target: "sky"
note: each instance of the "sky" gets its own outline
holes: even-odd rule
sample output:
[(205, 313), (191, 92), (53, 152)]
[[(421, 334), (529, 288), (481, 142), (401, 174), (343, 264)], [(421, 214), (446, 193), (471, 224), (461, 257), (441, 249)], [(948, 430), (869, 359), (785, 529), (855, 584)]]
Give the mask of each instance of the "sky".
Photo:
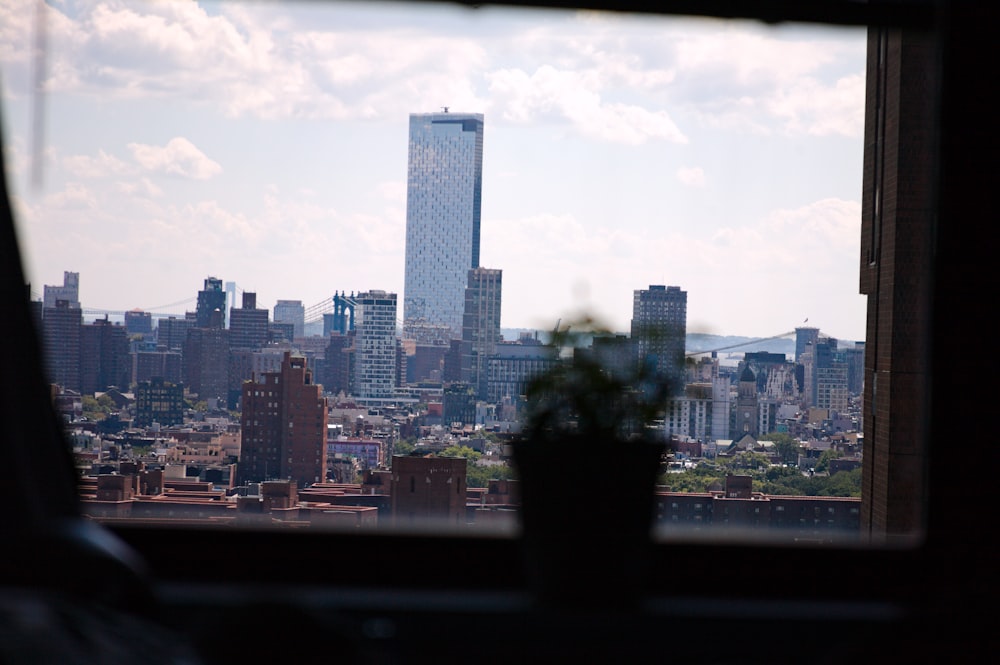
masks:
[[(253, 3), (51, 0), (46, 6), (45, 94), (35, 95), (35, 1), (0, 2), (0, 76), (4, 153), (27, 278), (40, 298), (43, 284), (61, 284), (64, 270), (79, 272), (83, 308), (184, 313), (209, 275), (257, 293), (258, 306), (271, 308), (278, 299), (300, 299), (308, 308), (341, 291), (387, 290), (403, 296), (408, 114), (442, 109), (485, 114), (480, 264), (503, 270), (502, 326), (546, 329), (589, 313), (613, 330), (628, 331), (634, 290), (655, 284), (678, 285), (688, 293), (688, 331), (768, 337), (808, 324), (842, 340), (864, 340), (866, 299), (858, 293), (864, 106), (865, 30), (575, 12), (374, 3)], [(41, 118), (42, 151), (33, 152), (35, 116)], [(38, 158), (42, 182), (31, 177)]]

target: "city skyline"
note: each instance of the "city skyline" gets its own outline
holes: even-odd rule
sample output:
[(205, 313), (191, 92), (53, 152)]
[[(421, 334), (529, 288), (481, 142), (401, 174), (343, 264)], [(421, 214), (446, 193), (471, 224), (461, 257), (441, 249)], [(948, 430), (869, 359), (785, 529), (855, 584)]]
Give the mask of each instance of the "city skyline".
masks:
[(136, 3), (78, 1), (50, 7), (44, 182), (31, 188), (32, 3), (14, 1), (0, 9), (6, 155), (27, 274), (34, 291), (60, 282), (63, 271), (80, 272), (84, 307), (121, 310), (150, 308), (190, 298), (207, 275), (238, 283), (268, 309), (280, 298), (318, 304), (337, 290), (404, 292), (407, 114), (442, 109), (483, 113), (491, 132), (484, 149), (481, 264), (504, 269), (503, 327), (544, 329), (585, 309), (620, 331), (628, 330), (632, 290), (656, 283), (680, 284), (689, 294), (688, 330), (764, 337), (792, 330), (806, 319), (840, 339), (864, 339), (865, 306), (857, 287), (864, 80), (864, 31), (685, 19), (664, 20), (592, 13), (530, 12), (442, 7), (327, 6)]

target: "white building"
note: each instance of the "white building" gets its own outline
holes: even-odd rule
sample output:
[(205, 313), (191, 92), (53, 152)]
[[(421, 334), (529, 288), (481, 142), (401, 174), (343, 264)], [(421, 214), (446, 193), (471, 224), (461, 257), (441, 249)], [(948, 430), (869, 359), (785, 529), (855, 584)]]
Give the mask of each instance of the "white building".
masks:
[(396, 329), (397, 295), (380, 290), (359, 293), (357, 297), (354, 377), (352, 394), (359, 399), (393, 399), (396, 386), (396, 358), (397, 354)]
[(404, 297), (404, 330), (420, 331), (424, 326), (447, 326), (451, 339), (461, 339), (468, 270), (479, 267), (483, 132), (483, 114), (443, 113), (410, 114)]

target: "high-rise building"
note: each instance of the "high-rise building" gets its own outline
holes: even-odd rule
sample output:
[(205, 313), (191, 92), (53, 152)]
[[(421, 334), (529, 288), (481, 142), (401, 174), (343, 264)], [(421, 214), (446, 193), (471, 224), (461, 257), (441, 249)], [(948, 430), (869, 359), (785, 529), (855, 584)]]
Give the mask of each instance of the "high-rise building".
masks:
[(274, 307), (273, 314), (273, 321), (276, 323), (289, 323), (293, 325), (293, 338), (299, 338), (304, 337), (305, 309), (301, 300), (278, 300)]
[(388, 399), (394, 396), (396, 386), (397, 356), (396, 329), (397, 295), (380, 290), (359, 293), (356, 298), (357, 305), (355, 339), (353, 395), (361, 400)]
[(468, 270), (479, 266), (483, 133), (484, 121), (483, 114), (445, 113), (411, 114), (409, 131), (406, 249), (405, 256), (404, 328), (420, 342), (431, 344), (433, 340), (421, 338), (421, 328), (446, 326), (451, 339), (461, 339)]
[(82, 311), (78, 306), (74, 307), (70, 301), (60, 299), (56, 301), (54, 307), (45, 307), (43, 311), (42, 336), (45, 362), (49, 381), (66, 389), (79, 392), (81, 388), (80, 375), (80, 362)]
[(183, 377), (185, 385), (202, 400), (210, 403), (215, 401), (219, 407), (224, 407), (228, 404), (229, 374), (230, 331), (220, 328), (197, 328), (189, 330), (183, 349), (182, 359)]
[(70, 308), (80, 308), (79, 293), (79, 272), (74, 272), (64, 271), (64, 280), (62, 286), (56, 286), (44, 285), (43, 292), (43, 304), (44, 308), (55, 308), (57, 300), (65, 300)]
[(807, 349), (810, 344), (815, 345), (819, 339), (819, 329), (811, 327), (799, 327), (795, 329), (796, 336), (795, 353), (795, 362), (799, 362), (801, 356)]
[(683, 395), (685, 378), (686, 322), (687, 293), (676, 286), (651, 285), (649, 289), (635, 290), (631, 326), (631, 335), (639, 363), (654, 363), (657, 373), (669, 381), (672, 395)]
[(223, 288), (222, 280), (214, 277), (207, 277), (204, 282), (204, 289), (198, 292), (196, 312), (196, 328), (225, 328), (225, 320), (227, 295)]
[(195, 318), (187, 316), (182, 319), (171, 316), (164, 319), (160, 319), (157, 325), (157, 346), (165, 350), (175, 350), (180, 351), (183, 347), (185, 341), (189, 330), (195, 327)]
[(135, 309), (125, 312), (124, 321), (125, 327), (129, 336), (136, 335), (141, 335), (145, 337), (151, 336), (153, 331), (152, 315), (148, 312), (143, 311), (139, 309)]
[(81, 394), (92, 395), (98, 391), (104, 391), (113, 386), (127, 392), (130, 386), (132, 370), (127, 331), (123, 325), (111, 323), (106, 317), (91, 324), (83, 324), (80, 329), (80, 372)]
[(243, 383), (241, 423), (241, 451), (238, 476), (241, 483), (280, 479), (292, 480), (300, 487), (325, 480), (327, 461), (326, 435), (328, 419), (327, 403), (322, 393), (322, 386), (314, 383), (312, 373), (304, 357), (285, 352), (280, 371), (263, 373), (255, 381)]
[(231, 348), (255, 350), (265, 346), (268, 340), (268, 310), (256, 308), (256, 294), (252, 292), (243, 292), (242, 307), (230, 309), (230, 340)]
[(489, 357), (495, 353), (496, 346), (502, 339), (500, 324), (501, 306), (502, 270), (479, 267), (468, 271), (468, 280), (465, 292), (465, 303), (462, 340), (462, 381), (472, 386), (478, 399), (485, 400), (488, 396), (488, 375), (487, 366)]

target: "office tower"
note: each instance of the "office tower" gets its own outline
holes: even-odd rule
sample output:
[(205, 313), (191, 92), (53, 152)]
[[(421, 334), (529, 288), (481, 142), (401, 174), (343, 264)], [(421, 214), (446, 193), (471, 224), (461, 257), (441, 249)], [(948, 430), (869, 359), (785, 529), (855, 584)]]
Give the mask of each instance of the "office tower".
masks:
[(500, 325), (502, 278), (502, 270), (478, 267), (468, 271), (468, 279), (465, 291), (465, 299), (462, 341), (462, 381), (472, 386), (478, 399), (485, 400), (488, 395), (487, 359), (494, 354), (496, 346), (502, 339)]
[(241, 452), (238, 475), (240, 483), (265, 481), (271, 479), (290, 479), (300, 487), (325, 480), (327, 463), (326, 437), (328, 418), (327, 402), (322, 395), (322, 386), (315, 383), (305, 358), (285, 351), (279, 371), (262, 373), (255, 381), (244, 383), (242, 391), (241, 436)]
[(132, 383), (137, 384), (159, 378), (171, 383), (180, 383), (182, 379), (182, 357), (179, 352), (162, 350), (153, 352), (140, 351), (133, 354), (132, 375)]
[(523, 336), (517, 341), (497, 343), (495, 352), (488, 360), (488, 401), (492, 404), (502, 404), (507, 397), (511, 404), (518, 404), (526, 392), (527, 386), (534, 377), (550, 369), (560, 362), (555, 350), (530, 337)]
[(344, 334), (335, 332), (330, 334), (324, 354), (324, 373), (322, 383), (326, 391), (334, 395), (344, 392), (345, 394), (350, 392), (350, 386), (354, 353), (353, 345), (355, 338), (355, 331)]
[(273, 321), (277, 323), (293, 324), (293, 338), (299, 338), (304, 337), (305, 309), (301, 300), (278, 300), (274, 307), (273, 314)]
[(44, 307), (43, 313), (42, 338), (45, 362), (49, 382), (77, 392), (81, 391), (80, 374), (80, 347), (82, 320), (82, 311), (78, 306), (74, 307), (69, 300), (56, 300), (54, 307)]
[(800, 358), (810, 344), (817, 344), (819, 337), (819, 329), (811, 327), (797, 327), (795, 330), (796, 335), (795, 356), (795, 362), (800, 362)]
[(145, 337), (151, 336), (153, 331), (152, 316), (149, 312), (145, 312), (139, 309), (135, 309), (124, 313), (124, 322), (126, 330), (129, 336), (136, 335), (141, 335)]
[(232, 349), (241, 349), (256, 350), (267, 344), (268, 338), (268, 310), (256, 308), (256, 294), (252, 292), (243, 292), (242, 307), (230, 309), (230, 344)]
[(468, 271), (479, 266), (483, 130), (483, 114), (446, 113), (411, 114), (409, 132), (406, 246), (405, 253), (404, 333), (422, 343), (432, 343), (443, 327), (448, 339), (462, 339), (464, 296)]
[(676, 286), (651, 285), (648, 290), (634, 290), (633, 311), (631, 326), (631, 335), (637, 355), (637, 361), (641, 363), (653, 363), (658, 374), (669, 381), (672, 395), (683, 395), (685, 379), (686, 315), (687, 293)]
[(356, 297), (357, 308), (356, 317), (353, 394), (357, 398), (364, 400), (393, 398), (396, 386), (395, 379), (397, 368), (396, 323), (397, 294), (378, 290), (360, 293)]
[(99, 391), (104, 391), (113, 386), (124, 392), (129, 390), (131, 379), (131, 367), (127, 329), (119, 324), (114, 324), (106, 318), (81, 326), (80, 374), (81, 394), (91, 395)]
[(208, 402), (210, 407), (215, 403), (219, 408), (225, 408), (228, 403), (228, 381), (230, 342), (230, 331), (220, 328), (203, 328), (197, 327), (191, 329), (183, 346), (182, 363), (184, 382), (191, 392), (197, 394), (199, 399)]
[(80, 308), (79, 293), (79, 273), (75, 272), (64, 271), (64, 280), (62, 286), (56, 286), (44, 285), (43, 290), (43, 308), (55, 308), (57, 301), (62, 300), (67, 302), (70, 308)]
[(195, 319), (186, 317), (182, 319), (172, 316), (165, 319), (160, 319), (157, 325), (157, 347), (166, 350), (182, 350), (185, 341), (189, 330), (195, 327)]
[(196, 328), (225, 328), (226, 301), (226, 293), (223, 289), (221, 280), (214, 277), (207, 277), (204, 282), (204, 289), (198, 292), (196, 312)]

